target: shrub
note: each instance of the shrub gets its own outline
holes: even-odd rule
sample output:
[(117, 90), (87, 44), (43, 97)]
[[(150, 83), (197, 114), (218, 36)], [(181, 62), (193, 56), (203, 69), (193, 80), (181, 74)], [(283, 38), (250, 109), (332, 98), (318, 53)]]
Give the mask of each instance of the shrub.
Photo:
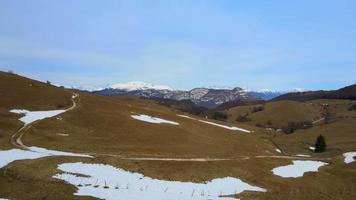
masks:
[(213, 119), (222, 121), (226, 121), (227, 119), (227, 114), (224, 112), (215, 112), (212, 117)]
[(295, 129), (295, 123), (293, 122), (289, 122), (287, 126), (283, 126), (282, 129), (283, 132), (287, 134), (293, 133)]
[(322, 135), (319, 135), (316, 140), (315, 145), (315, 152), (317, 153), (324, 152), (326, 148), (326, 144), (325, 139)]
[(349, 111), (356, 110), (356, 103), (355, 103), (351, 104), (351, 105), (348, 109)]
[(238, 115), (235, 120), (239, 122), (244, 122), (251, 121), (251, 119), (247, 118), (249, 114), (247, 113), (239, 115)]
[(282, 126), (282, 131), (286, 133), (287, 134), (293, 133), (295, 130), (300, 129), (304, 129), (311, 128), (313, 125), (311, 121), (303, 121), (301, 122), (288, 122), (288, 125), (283, 127)]
[(252, 107), (251, 112), (251, 113), (255, 113), (261, 111), (265, 110), (264, 109), (264, 106), (263, 105), (260, 105)]

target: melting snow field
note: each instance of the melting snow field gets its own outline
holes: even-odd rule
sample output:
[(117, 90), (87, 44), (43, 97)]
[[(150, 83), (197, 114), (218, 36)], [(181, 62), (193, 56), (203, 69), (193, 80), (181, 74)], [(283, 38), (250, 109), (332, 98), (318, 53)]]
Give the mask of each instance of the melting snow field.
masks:
[(36, 147), (29, 147), (29, 150), (16, 149), (6, 150), (0, 151), (0, 168), (1, 168), (14, 161), (19, 160), (30, 159), (34, 159), (51, 156), (66, 156), (83, 157), (87, 157), (92, 158), (92, 156), (83, 154), (79, 154), (67, 152), (48, 150), (44, 148)]
[(151, 123), (159, 124), (164, 123), (166, 123), (174, 125), (179, 125), (179, 123), (172, 121), (166, 120), (159, 118), (153, 117), (146, 115), (141, 114), (139, 115), (131, 115), (131, 117), (137, 120), (143, 121)]
[(345, 157), (344, 160), (345, 163), (348, 164), (356, 161), (355, 156), (356, 158), (356, 152), (346, 152), (348, 153), (344, 153), (343, 156)]
[(59, 110), (41, 111), (30, 111), (23, 109), (14, 109), (10, 110), (10, 112), (18, 114), (22, 114), (26, 115), (18, 119), (27, 125), (35, 121), (40, 120), (58, 115), (66, 111), (67, 110)]
[[(197, 183), (159, 180), (146, 177), (138, 173), (132, 173), (109, 165), (99, 164), (90, 164), (78, 162), (76, 163), (69, 163), (61, 164), (57, 167), (65, 173), (57, 174), (53, 177), (77, 186), (78, 189), (75, 195), (82, 196), (91, 196), (108, 200), (124, 199), (137, 200), (178, 200), (185, 199), (203, 200), (210, 199), (229, 200), (237, 200), (233, 198), (219, 197), (221, 195), (228, 195), (241, 193), (246, 190), (250, 191), (265, 192), (265, 189), (247, 184), (239, 179), (229, 177), (216, 179), (210, 181), (205, 183)], [(86, 176), (77, 176), (74, 174), (81, 174)]]
[(294, 178), (303, 176), (305, 172), (317, 172), (319, 168), (328, 164), (328, 163), (323, 162), (319, 161), (309, 161), (295, 160), (297, 161), (293, 161), (293, 164), (285, 166), (278, 167), (273, 169), (272, 172), (276, 175), (286, 178), (294, 177), (292, 178)]
[(201, 122), (216, 126), (231, 130), (242, 131), (242, 132), (251, 133), (251, 131), (244, 129), (232, 126), (228, 126), (219, 124), (213, 122), (202, 120), (198, 120)]

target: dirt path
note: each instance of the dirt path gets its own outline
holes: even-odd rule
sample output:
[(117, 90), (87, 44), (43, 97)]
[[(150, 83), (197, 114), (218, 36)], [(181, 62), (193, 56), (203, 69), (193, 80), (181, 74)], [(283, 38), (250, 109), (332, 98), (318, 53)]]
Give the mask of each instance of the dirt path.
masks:
[(103, 156), (114, 157), (121, 160), (145, 161), (167, 161), (188, 162), (203, 162), (224, 161), (245, 160), (256, 158), (271, 158), (286, 159), (290, 159), (307, 160), (311, 158), (309, 157), (304, 157), (289, 155), (268, 155), (248, 156), (238, 156), (231, 158), (204, 158), (200, 157), (196, 158), (187, 158), (167, 157), (125, 157), (121, 155), (111, 154), (102, 154), (98, 153), (100, 154), (91, 154), (97, 157), (99, 156)]
[(312, 122), (312, 124), (315, 124), (321, 121), (325, 120), (325, 117), (323, 117), (319, 119)]
[[(41, 120), (38, 120), (23, 126), (11, 136), (11, 142), (15, 147), (23, 149), (28, 150), (28, 146), (24, 145), (22, 141), (22, 136), (27, 132), (25, 131), (32, 127), (32, 125), (36, 123)], [(69, 108), (65, 110), (65, 112), (73, 110), (77, 105), (75, 99), (77, 99), (79, 96), (79, 94), (75, 93), (73, 93), (72, 100), (72, 106)]]

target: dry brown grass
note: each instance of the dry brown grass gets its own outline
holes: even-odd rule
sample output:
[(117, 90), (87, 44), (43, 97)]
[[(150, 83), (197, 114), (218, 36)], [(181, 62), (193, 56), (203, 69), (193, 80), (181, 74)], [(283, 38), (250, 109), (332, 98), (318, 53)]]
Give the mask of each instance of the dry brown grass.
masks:
[[(253, 123), (234, 123), (239, 126), (256, 132), (249, 134), (232, 131), (176, 116), (177, 111), (158, 105), (153, 102), (130, 97), (116, 98), (104, 97), (86, 93), (80, 93), (77, 108), (61, 115), (61, 121), (55, 118), (47, 119), (33, 125), (24, 136), (23, 140), (25, 144), (66, 151), (95, 153), (98, 157), (93, 160), (81, 158), (72, 158), (56, 157), (17, 161), (0, 170), (0, 196), (12, 199), (87, 199), (74, 196), (75, 187), (50, 178), (57, 172), (56, 165), (63, 162), (75, 162), (80, 161), (110, 164), (131, 171), (139, 172), (151, 177), (159, 179), (201, 182), (220, 177), (230, 176), (240, 178), (244, 181), (267, 189), (268, 193), (245, 193), (238, 195), (243, 199), (350, 199), (355, 199), (356, 178), (355, 163), (346, 166), (342, 161), (341, 152), (355, 150), (355, 111), (345, 111), (348, 101), (335, 101), (331, 111), (337, 113), (337, 120), (329, 124), (321, 125), (305, 130), (299, 130), (293, 134), (287, 135), (270, 132), (251, 126), (258, 121), (265, 122), (273, 116), (273, 123), (282, 124), (291, 120), (317, 119), (320, 115), (320, 105), (325, 101), (317, 101), (298, 104), (294, 102), (283, 102), (279, 105), (275, 103), (266, 105), (265, 110), (255, 114)], [(11, 108), (24, 108), (34, 110), (57, 109), (59, 104), (69, 107), (72, 92), (16, 76), (1, 73), (1, 95), (6, 94), (6, 98), (0, 101), (0, 149), (10, 149), (9, 136), (21, 126), (17, 115), (7, 112)], [(272, 174), (271, 168), (291, 163), (290, 159), (270, 158), (252, 158), (256, 155), (277, 155), (274, 145), (267, 139), (271, 138), (288, 153), (309, 153), (317, 158), (328, 159), (330, 165), (324, 167), (317, 173), (307, 173), (303, 178), (281, 178)], [(178, 157), (193, 158), (197, 157), (212, 158), (237, 158), (241, 156), (250, 156), (250, 159), (239, 159), (232, 161), (191, 162), (163, 161), (140, 161), (124, 160), (105, 154), (113, 154), (121, 156), (152, 157)], [(325, 135), (330, 150), (323, 154), (315, 155), (306, 149), (320, 132)], [(130, 118), (132, 113), (146, 114), (178, 122), (179, 126), (164, 124), (151, 124)], [(230, 117), (236, 114), (240, 108), (235, 108), (229, 111)], [(38, 87), (28, 87), (28, 83), (35, 82)], [(69, 134), (69, 136), (62, 136), (57, 133)], [(12, 87), (7, 87), (5, 83), (11, 83)], [(10, 89), (15, 92), (7, 93)]]
[[(177, 116), (177, 112), (166, 107), (157, 105), (150, 101), (135, 99), (118, 100), (113, 98), (97, 96), (81, 93), (79, 100), (79, 106), (74, 110), (70, 112), (62, 114), (63, 120), (58, 120), (54, 118), (41, 121), (41, 123), (34, 125), (23, 138), (26, 144), (31, 145), (43, 146), (49, 148), (55, 148), (78, 152), (91, 152), (101, 154), (116, 154), (124, 156), (153, 157), (151, 156), (166, 157), (221, 157), (225, 158), (246, 155), (258, 155), (262, 154), (267, 150), (272, 150), (272, 145), (256, 136), (258, 133), (248, 134), (236, 131), (232, 131), (193, 120), (184, 118)], [(132, 113), (145, 114), (178, 122), (179, 126), (164, 124), (154, 124), (136, 120), (131, 117)], [(57, 133), (68, 133), (68, 137), (59, 136)]]
[(248, 118), (252, 121), (246, 122), (249, 124), (254, 126), (257, 124), (263, 125), (267, 125), (270, 120), (272, 126), (280, 127), (288, 125), (288, 122), (292, 122), (313, 121), (320, 118), (321, 114), (320, 105), (315, 104), (307, 102), (305, 103), (290, 101), (279, 101), (277, 102), (268, 102), (264, 105), (264, 109), (265, 110), (253, 113), (251, 111), (253, 107), (258, 105), (246, 106), (239, 106), (232, 108), (228, 110), (228, 121), (235, 122), (236, 117), (239, 115), (244, 115), (245, 113), (249, 113)]

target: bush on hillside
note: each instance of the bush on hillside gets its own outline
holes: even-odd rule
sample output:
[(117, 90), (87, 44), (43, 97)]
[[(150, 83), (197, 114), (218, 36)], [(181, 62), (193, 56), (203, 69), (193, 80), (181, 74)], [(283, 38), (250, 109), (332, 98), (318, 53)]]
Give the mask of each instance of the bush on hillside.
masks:
[(301, 122), (288, 122), (288, 125), (281, 128), (284, 133), (289, 134), (294, 132), (295, 130), (300, 129), (304, 129), (311, 128), (313, 125), (311, 121), (303, 121)]
[(219, 112), (215, 112), (212, 117), (213, 119), (222, 121), (226, 121), (227, 119), (227, 114), (225, 112), (221, 112), (217, 111)]
[(326, 144), (325, 139), (322, 135), (319, 135), (316, 140), (315, 145), (315, 153), (317, 153), (324, 152), (326, 148)]
[(351, 104), (351, 105), (348, 109), (349, 111), (356, 110), (356, 103), (355, 103)]
[(250, 121), (252, 120), (248, 118), (249, 113), (246, 112), (245, 114), (241, 114), (236, 117), (235, 121), (241, 122), (245, 122)]
[(255, 113), (261, 111), (265, 110), (264, 109), (264, 106), (262, 105), (257, 105), (259, 106), (255, 106), (251, 108), (251, 113)]

